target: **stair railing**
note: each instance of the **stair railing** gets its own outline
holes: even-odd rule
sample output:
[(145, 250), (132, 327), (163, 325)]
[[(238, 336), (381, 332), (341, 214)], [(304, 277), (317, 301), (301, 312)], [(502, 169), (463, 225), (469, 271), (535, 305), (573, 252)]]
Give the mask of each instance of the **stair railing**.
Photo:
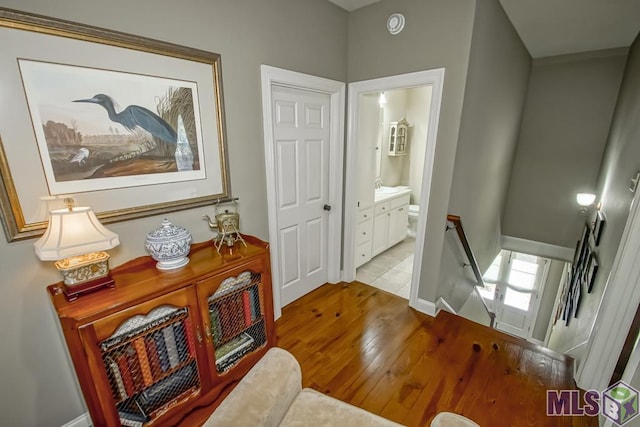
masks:
[(470, 246), (462, 225), (460, 216), (448, 214), (447, 219), (454, 226), (447, 226), (447, 230), (455, 229), (457, 235), (461, 243), (469, 263), (462, 266), (465, 267), (470, 266), (474, 274), (476, 281), (473, 291), (477, 292), (490, 318), (490, 327), (493, 328), (495, 321), (495, 313), (490, 310), (482, 295), (479, 293), (478, 288), (480, 287), (484, 288), (485, 286), (482, 276), (475, 257)]

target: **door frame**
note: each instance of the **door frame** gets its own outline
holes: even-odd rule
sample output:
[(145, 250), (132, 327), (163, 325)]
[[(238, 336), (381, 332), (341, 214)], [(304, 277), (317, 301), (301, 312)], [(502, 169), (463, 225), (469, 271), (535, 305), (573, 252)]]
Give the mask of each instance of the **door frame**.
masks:
[(327, 263), (329, 283), (337, 283), (340, 279), (342, 211), (343, 157), (343, 145), (346, 87), (345, 83), (261, 64), (261, 80), (263, 127), (268, 218), (272, 283), (274, 298), (274, 316), (277, 320), (282, 314), (280, 267), (280, 247), (277, 216), (275, 154), (273, 147), (272, 98), (272, 86), (281, 86), (329, 95), (331, 108), (330, 143), (329, 203), (332, 207), (328, 219), (328, 254)]
[(445, 71), (444, 67), (431, 70), (422, 71), (356, 82), (349, 84), (348, 111), (348, 121), (346, 151), (345, 202), (343, 256), (343, 281), (348, 282), (355, 280), (356, 271), (355, 264), (355, 236), (357, 224), (357, 205), (356, 188), (358, 172), (357, 149), (359, 106), (359, 96), (365, 93), (428, 86), (432, 86), (431, 104), (425, 153), (420, 206), (420, 213), (417, 224), (416, 241), (409, 302), (410, 306), (426, 314), (434, 315), (434, 309), (418, 299), (419, 282), (422, 266), (422, 261), (431, 185), (435, 156), (435, 152)]

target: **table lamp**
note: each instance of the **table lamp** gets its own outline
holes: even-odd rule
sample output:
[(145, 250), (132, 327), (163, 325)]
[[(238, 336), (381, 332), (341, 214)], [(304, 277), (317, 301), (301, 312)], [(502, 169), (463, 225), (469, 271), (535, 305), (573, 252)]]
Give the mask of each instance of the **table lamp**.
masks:
[(69, 198), (64, 200), (67, 208), (49, 211), (49, 223), (47, 229), (42, 237), (34, 243), (35, 251), (40, 260), (45, 261), (54, 260), (56, 268), (60, 271), (63, 277), (62, 289), (67, 299), (74, 300), (81, 294), (91, 292), (106, 287), (113, 287), (115, 283), (110, 274), (108, 264), (109, 255), (104, 251), (115, 247), (120, 244), (118, 236), (104, 227), (98, 220), (95, 214), (90, 207), (74, 207), (74, 200)]

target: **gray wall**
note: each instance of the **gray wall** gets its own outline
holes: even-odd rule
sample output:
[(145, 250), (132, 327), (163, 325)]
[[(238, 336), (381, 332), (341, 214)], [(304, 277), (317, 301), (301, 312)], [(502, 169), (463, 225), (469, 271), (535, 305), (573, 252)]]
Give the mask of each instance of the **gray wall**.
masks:
[(534, 60), (519, 141), (505, 209), (502, 230), (504, 235), (573, 248), (579, 238), (585, 218), (579, 215), (575, 195), (581, 191), (595, 192), (598, 173), (607, 138), (625, 64), (626, 48), (546, 58)]
[[(232, 188), (234, 196), (239, 197), (243, 231), (266, 239), (268, 235), (264, 170), (260, 80), (260, 64), (268, 64), (346, 82), (347, 13), (328, 1), (308, 0), (263, 0), (223, 1), (219, 0), (143, 1), (114, 0), (107, 2), (72, 0), (54, 2), (43, 0), (1, 0), (2, 6), (118, 30), (215, 52), (221, 54)], [(5, 426), (60, 426), (84, 412), (82, 399), (45, 291), (46, 285), (60, 279), (51, 263), (41, 262), (35, 257), (32, 240), (8, 244), (0, 235), (0, 265), (3, 277), (0, 316), (2, 326), (0, 404), (1, 424)], [(113, 266), (132, 258), (146, 254), (144, 240), (146, 233), (159, 225), (162, 216), (111, 224), (110, 229), (119, 234), (122, 244), (111, 252)], [(203, 208), (166, 215), (175, 223), (187, 227), (197, 242), (210, 238), (210, 232), (200, 216), (212, 210)], [(16, 143), (4, 140), (4, 144)]]
[[(531, 59), (515, 30), (497, 1), (478, 1), (476, 8), (468, 73), (448, 212), (460, 216), (471, 247), (482, 272), (488, 267), (500, 250), (501, 226), (501, 214), (505, 201), (515, 148), (517, 143), (523, 103), (525, 99)], [(439, 294), (457, 311), (467, 299), (472, 289), (468, 273), (460, 271), (460, 260), (453, 255), (456, 250), (454, 231), (447, 233), (444, 244), (439, 283)]]
[[(559, 351), (564, 351), (581, 344), (588, 339), (598, 308), (602, 299), (606, 284), (621, 238), (628, 216), (633, 195), (628, 189), (631, 180), (640, 169), (640, 122), (638, 118), (640, 110), (640, 43), (637, 38), (630, 50), (605, 152), (597, 182), (596, 192), (599, 196), (607, 220), (600, 245), (596, 250), (599, 267), (593, 291), (581, 303), (580, 316), (570, 322), (569, 327), (555, 325), (550, 346)], [(579, 359), (582, 353), (573, 355)]]
[[(384, 0), (349, 14), (348, 81), (353, 82), (443, 67), (446, 69), (434, 167), (427, 221), (426, 236), (419, 293), (419, 297), (433, 302), (436, 298), (438, 274), (443, 241), (443, 232), (447, 211), (455, 153), (458, 138), (459, 118), (461, 114), (471, 38), (475, 1), (423, 0)], [(408, 18), (404, 29), (400, 34), (392, 36), (386, 30), (385, 24), (389, 14), (400, 11)]]

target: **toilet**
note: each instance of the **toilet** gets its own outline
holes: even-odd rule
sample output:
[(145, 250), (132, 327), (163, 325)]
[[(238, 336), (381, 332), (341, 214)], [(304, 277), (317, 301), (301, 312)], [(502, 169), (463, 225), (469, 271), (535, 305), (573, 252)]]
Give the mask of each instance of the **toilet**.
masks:
[(409, 205), (408, 216), (408, 235), (412, 237), (416, 237), (417, 231), (417, 225), (420, 205)]

